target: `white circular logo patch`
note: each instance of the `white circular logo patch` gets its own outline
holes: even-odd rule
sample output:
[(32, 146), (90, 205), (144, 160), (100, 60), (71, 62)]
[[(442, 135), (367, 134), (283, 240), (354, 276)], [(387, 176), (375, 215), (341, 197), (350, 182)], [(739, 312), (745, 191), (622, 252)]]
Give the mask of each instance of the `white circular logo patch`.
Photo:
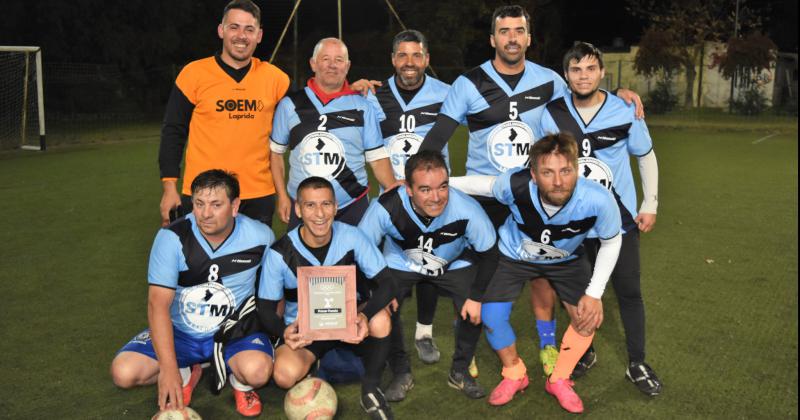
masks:
[(579, 173), (585, 178), (599, 183), (610, 190), (613, 185), (613, 174), (609, 166), (599, 159), (592, 157), (580, 157), (578, 161), (579, 163)]
[(493, 165), (501, 172), (506, 172), (507, 170), (525, 165), (528, 160), (529, 150), (533, 142), (533, 134), (529, 126), (521, 121), (505, 121), (494, 128), (489, 134), (487, 142), (488, 154)]
[(300, 163), (308, 176), (317, 176), (329, 179), (336, 177), (342, 171), (345, 166), (346, 161), (344, 148), (342, 142), (334, 135), (328, 132), (320, 131), (315, 131), (305, 136), (298, 146)]
[(569, 253), (561, 249), (548, 245), (536, 242), (529, 239), (523, 239), (519, 251), (520, 258), (525, 261), (533, 262), (537, 261), (561, 259), (569, 256)]
[(217, 282), (208, 282), (182, 290), (180, 300), (181, 316), (186, 325), (196, 331), (204, 333), (214, 331), (224, 319), (227, 316), (235, 310), (235, 297), (229, 289)]
[(404, 179), (405, 175), (405, 164), (409, 157), (417, 153), (422, 142), (423, 138), (414, 133), (400, 133), (391, 137), (389, 141), (388, 148), (390, 159), (396, 179)]
[(448, 261), (432, 254), (426, 252), (418, 248), (408, 249), (403, 251), (408, 260), (407, 264), (410, 270), (424, 275), (433, 276), (444, 274), (444, 267), (447, 265)]

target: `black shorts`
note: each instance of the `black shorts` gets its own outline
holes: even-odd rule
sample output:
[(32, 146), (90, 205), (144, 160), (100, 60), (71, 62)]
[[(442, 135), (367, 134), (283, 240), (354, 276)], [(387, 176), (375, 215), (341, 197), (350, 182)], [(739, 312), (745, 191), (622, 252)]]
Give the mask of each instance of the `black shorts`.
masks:
[(483, 302), (514, 302), (519, 295), (526, 281), (541, 277), (547, 278), (550, 283), (562, 301), (572, 305), (577, 305), (589, 284), (591, 277), (591, 269), (588, 259), (585, 254), (576, 259), (565, 262), (552, 264), (536, 264), (514, 260), (503, 255), (500, 256), (497, 268), (482, 299)]
[[(272, 195), (242, 200), (239, 208), (239, 212), (255, 220), (257, 220), (271, 227), (275, 208), (275, 194)], [(191, 197), (186, 195), (181, 195), (181, 214), (178, 216), (183, 216), (191, 212), (193, 207)]]
[(470, 196), (473, 198), (479, 203), (489, 217), (496, 231), (498, 230), (500, 226), (504, 223), (510, 214), (510, 210), (508, 206), (504, 205), (493, 198), (480, 196)]
[(455, 305), (460, 309), (465, 301), (468, 297), (478, 269), (473, 265), (459, 269), (446, 271), (444, 275), (433, 277), (424, 276), (421, 274), (399, 270), (389, 269), (397, 282), (398, 290), (397, 296), (401, 298), (405, 298), (416, 284), (423, 281), (433, 284), (437, 289), (440, 295), (452, 298)]
[[(338, 210), (334, 220), (336, 220), (356, 227), (363, 217), (367, 210), (369, 205), (369, 198), (366, 193), (364, 196), (354, 201), (346, 207)], [(300, 221), (294, 210), (295, 200), (291, 200), (290, 219), (287, 228), (287, 232), (299, 225)]]

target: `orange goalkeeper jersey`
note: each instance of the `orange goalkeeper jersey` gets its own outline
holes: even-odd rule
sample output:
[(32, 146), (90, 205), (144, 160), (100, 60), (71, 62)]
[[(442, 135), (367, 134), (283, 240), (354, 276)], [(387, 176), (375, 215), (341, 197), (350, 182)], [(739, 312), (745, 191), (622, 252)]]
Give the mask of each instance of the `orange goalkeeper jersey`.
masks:
[[(175, 83), (177, 89), (192, 106), (188, 128), (188, 145), (186, 152), (182, 194), (191, 195), (190, 184), (199, 173), (209, 169), (222, 169), (236, 173), (239, 180), (242, 200), (274, 194), (275, 190), (270, 169), (269, 139), (275, 107), (288, 89), (289, 79), (285, 73), (271, 64), (252, 57), (249, 69), (238, 82), (231, 74), (233, 70), (223, 68), (224, 64), (219, 57), (208, 57), (188, 64), (180, 73)], [(176, 177), (175, 159), (171, 159), (166, 169), (161, 156), (162, 178)], [(165, 126), (170, 123), (169, 117), (165, 117)]]

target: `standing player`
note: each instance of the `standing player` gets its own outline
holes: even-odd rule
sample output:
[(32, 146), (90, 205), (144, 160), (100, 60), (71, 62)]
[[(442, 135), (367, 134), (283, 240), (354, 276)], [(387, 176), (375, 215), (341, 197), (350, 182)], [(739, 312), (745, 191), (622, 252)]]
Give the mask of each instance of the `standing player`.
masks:
[[(461, 317), (456, 333), (456, 346), (448, 382), (451, 387), (461, 390), (468, 398), (482, 398), (486, 393), (469, 374), (468, 368), (481, 332), (480, 321), (481, 296), (496, 265), (495, 233), (490, 221), (475, 200), (460, 192), (449, 188), (447, 163), (440, 152), (424, 151), (410, 157), (405, 165), (405, 178), (407, 184), (384, 194), (372, 204), (359, 225), (375, 245), (384, 242), (384, 256), (398, 283), (398, 299), (401, 305), (405, 294), (420, 281), (430, 281), (440, 291), (450, 296)], [(394, 377), (386, 392), (388, 401), (400, 401), (413, 386), (410, 363), (404, 349), (401, 318), (399, 311), (392, 316), (392, 352), (390, 364), (394, 371)], [(469, 252), (474, 254), (473, 261), (464, 257)]]
[[(395, 75), (387, 80), (368, 98), (379, 111), (378, 115), (382, 135), (396, 179), (405, 179), (405, 161), (417, 152), (424, 137), (433, 125), (443, 101), (449, 89), (449, 85), (425, 74), (430, 59), (427, 38), (417, 30), (405, 30), (395, 36), (392, 45), (392, 64), (395, 70)], [(440, 357), (440, 352), (433, 339), (433, 321), (437, 304), (436, 288), (430, 282), (418, 282), (416, 287), (418, 315), (415, 336), (415, 345), (420, 359), (426, 363), (436, 363)], [(449, 153), (446, 144), (441, 151), (446, 160)]]
[[(526, 281), (545, 277), (556, 291), (569, 315), (571, 322), (564, 336), (554, 370), (545, 383), (545, 390), (556, 397), (563, 408), (574, 413), (583, 412), (583, 404), (572, 388), (570, 375), (577, 362), (590, 345), (595, 330), (603, 321), (601, 296), (618, 256), (621, 242), (619, 211), (611, 193), (599, 184), (578, 176), (578, 154), (575, 140), (567, 133), (545, 136), (531, 148), (531, 167), (510, 171), (496, 178), (491, 189), (493, 196), (510, 208), (511, 214), (499, 231), (500, 262), (483, 298), (482, 316), (490, 345), (497, 353), (503, 365), (503, 379), (490, 395), (489, 404), (504, 405), (528, 386), (527, 368), (516, 350), (516, 339), (509, 320), (513, 305)], [(592, 229), (601, 238), (595, 266), (592, 273), (587, 256), (582, 252), (581, 244)]]
[[(284, 343), (276, 349), (274, 380), (279, 387), (287, 389), (305, 377), (313, 364), (331, 350), (344, 347), (351, 350), (362, 358), (365, 368), (362, 384), (361, 406), (374, 419), (392, 419), (392, 413), (381, 391), (378, 387), (389, 350), (391, 323), (388, 306), (395, 296), (395, 282), (380, 251), (370, 242), (358, 228), (334, 220), (337, 208), (333, 185), (322, 177), (310, 177), (299, 183), (294, 210), (301, 223), (276, 242), (268, 251), (258, 291), (258, 310), (261, 321), (270, 334), (283, 337)], [(359, 339), (351, 342), (331, 341), (305, 341), (298, 332), (297, 315), (297, 266), (330, 266), (334, 265), (355, 265), (358, 272), (358, 325)], [(281, 298), (286, 300), (284, 322), (277, 316), (276, 309)]]
[[(617, 297), (625, 331), (629, 362), (626, 375), (643, 393), (653, 396), (660, 393), (662, 384), (645, 360), (645, 314), (640, 281), (639, 232), (651, 231), (656, 221), (658, 178), (658, 168), (652, 142), (644, 120), (636, 119), (632, 108), (618, 98), (599, 88), (604, 72), (602, 53), (591, 44), (581, 42), (576, 44), (564, 55), (563, 66), (572, 94), (555, 100), (547, 105), (540, 124), (535, 130), (537, 137), (543, 137), (546, 133), (569, 132), (578, 140), (580, 174), (603, 185), (613, 193), (621, 213), (623, 234), (620, 256), (611, 278)], [(630, 166), (630, 154), (637, 157), (645, 196), (638, 214), (636, 208), (636, 190)], [(597, 358), (591, 346), (578, 365), (582, 373), (594, 364)], [(596, 258), (598, 247), (597, 234), (591, 233), (585, 244), (590, 259)], [(552, 313), (552, 306), (537, 309), (537, 313)]]
[[(270, 146), (272, 151), (271, 168), (278, 196), (278, 210), (281, 220), (289, 224), (289, 230), (298, 225), (299, 219), (289, 212), (296, 197), (290, 197), (297, 189), (300, 182), (310, 176), (317, 176), (327, 179), (334, 185), (336, 198), (341, 208), (336, 219), (352, 225), (357, 225), (368, 206), (368, 178), (364, 163), (369, 162), (378, 181), (385, 189), (396, 183), (389, 160), (381, 139), (380, 129), (375, 111), (368, 101), (350, 88), (346, 78), (350, 65), (346, 44), (335, 38), (324, 38), (316, 44), (310, 62), (314, 75), (305, 88), (288, 95), (278, 104)], [(290, 151), (288, 187), (284, 184), (285, 172), (283, 154)]]
[[(210, 170), (196, 176), (191, 185), (193, 212), (159, 231), (151, 251), (148, 272), (149, 291), (148, 300), (148, 317), (150, 328), (137, 335), (121, 349), (112, 362), (111, 373), (114, 383), (123, 388), (158, 383), (158, 402), (160, 409), (173, 408), (179, 409), (190, 403), (192, 392), (201, 375), (200, 363), (211, 361), (214, 344), (214, 335), (221, 323), (232, 314), (239, 314), (245, 301), (255, 293), (256, 276), (266, 249), (275, 240), (272, 231), (266, 226), (238, 213), (240, 205), (238, 181), (231, 174), (220, 170)], [(261, 402), (253, 388), (263, 386), (270, 378), (273, 350), (266, 334), (256, 333), (228, 342), (224, 349), (224, 359), (227, 364), (238, 412), (245, 416), (257, 416), (261, 411)]]
[[(260, 25), (260, 9), (251, 0), (233, 0), (225, 7), (218, 34), (222, 41), (222, 51), (214, 56), (189, 63), (179, 74), (167, 105), (162, 132), (159, 153), (159, 161), (163, 190), (160, 206), (162, 226), (170, 221), (170, 212), (180, 206), (182, 215), (191, 211), (190, 185), (195, 176), (205, 170), (217, 167), (237, 173), (241, 186), (241, 212), (271, 226), (275, 205), (273, 180), (270, 170), (270, 154), (268, 143), (275, 107), (290, 85), (288, 76), (276, 67), (252, 56), (263, 35)], [(182, 196), (176, 186), (185, 147), (186, 152)]]

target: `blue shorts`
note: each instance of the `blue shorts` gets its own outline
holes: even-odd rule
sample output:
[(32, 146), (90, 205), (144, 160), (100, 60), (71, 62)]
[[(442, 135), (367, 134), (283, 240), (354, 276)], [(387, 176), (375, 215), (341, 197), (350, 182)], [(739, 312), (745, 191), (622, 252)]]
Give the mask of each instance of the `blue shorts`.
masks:
[[(214, 343), (213, 336), (206, 339), (197, 339), (173, 328), (175, 350), (178, 367), (188, 367), (199, 363), (210, 362), (213, 357), (213, 347)], [(261, 351), (274, 358), (273, 346), (265, 333), (256, 333), (231, 341), (224, 346), (224, 359), (227, 365), (230, 358), (242, 351), (249, 350)], [(121, 348), (118, 353), (129, 351), (143, 354), (157, 360), (156, 354), (153, 347), (149, 328), (137, 335)]]

